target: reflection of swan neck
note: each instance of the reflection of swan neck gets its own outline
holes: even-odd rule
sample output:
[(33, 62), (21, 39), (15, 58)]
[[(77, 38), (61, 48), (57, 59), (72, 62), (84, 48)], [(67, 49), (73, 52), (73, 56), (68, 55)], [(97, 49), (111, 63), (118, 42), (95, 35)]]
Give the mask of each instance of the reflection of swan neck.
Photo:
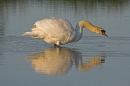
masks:
[(94, 57), (89, 60), (84, 64), (82, 64), (82, 60), (79, 61), (79, 63), (78, 67), (79, 71), (85, 71), (90, 70), (90, 69), (99, 65), (103, 63), (104, 63), (105, 59), (100, 57)]

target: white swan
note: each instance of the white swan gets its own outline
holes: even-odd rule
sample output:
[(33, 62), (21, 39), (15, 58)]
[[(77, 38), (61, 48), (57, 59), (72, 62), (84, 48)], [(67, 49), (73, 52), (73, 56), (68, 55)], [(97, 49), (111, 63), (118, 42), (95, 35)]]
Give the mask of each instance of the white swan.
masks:
[(106, 32), (103, 28), (92, 25), (90, 22), (83, 20), (78, 22), (75, 29), (73, 28), (71, 24), (67, 19), (57, 18), (52, 17), (50, 18), (46, 18), (42, 20), (40, 20), (36, 22), (35, 23), (32, 28), (31, 31), (32, 32), (26, 32), (23, 34), (21, 35), (26, 36), (24, 35), (30, 36), (34, 38), (38, 38), (42, 39), (46, 42), (50, 44), (54, 44), (55, 46), (59, 46), (65, 44), (73, 42), (76, 42), (80, 40), (82, 36), (83, 32), (83, 29), (84, 27), (95, 33), (105, 35), (103, 36), (108, 36), (104, 33)]

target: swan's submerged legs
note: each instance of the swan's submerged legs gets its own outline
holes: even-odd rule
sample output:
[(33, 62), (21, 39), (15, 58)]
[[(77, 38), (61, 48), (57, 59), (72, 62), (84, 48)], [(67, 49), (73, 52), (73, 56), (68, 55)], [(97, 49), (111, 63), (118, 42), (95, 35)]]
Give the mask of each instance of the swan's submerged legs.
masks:
[(54, 44), (54, 48), (55, 47), (58, 45)]
[(56, 45), (55, 43), (54, 46), (56, 48), (60, 48), (60, 43), (61, 45), (60, 41), (57, 41)]
[(60, 48), (60, 45), (58, 45), (54, 44), (55, 49), (56, 48)]

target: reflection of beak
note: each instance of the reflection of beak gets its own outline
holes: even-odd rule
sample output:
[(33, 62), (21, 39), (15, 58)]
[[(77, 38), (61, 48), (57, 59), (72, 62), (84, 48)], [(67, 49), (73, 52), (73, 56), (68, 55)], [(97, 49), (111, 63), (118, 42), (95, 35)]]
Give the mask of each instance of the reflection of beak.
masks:
[(108, 37), (108, 36), (105, 32), (101, 34), (105, 36)]

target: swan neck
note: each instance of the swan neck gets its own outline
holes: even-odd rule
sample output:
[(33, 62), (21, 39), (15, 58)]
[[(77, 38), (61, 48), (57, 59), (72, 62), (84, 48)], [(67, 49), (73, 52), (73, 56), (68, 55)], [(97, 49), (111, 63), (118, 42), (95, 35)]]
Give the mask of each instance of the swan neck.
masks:
[(82, 37), (83, 33), (83, 27), (80, 27), (78, 22), (75, 28), (75, 32), (74, 39), (71, 41), (75, 42), (79, 41)]
[(80, 40), (82, 37), (83, 33), (83, 29), (84, 27), (91, 31), (92, 32), (99, 34), (101, 34), (101, 29), (98, 28), (100, 27), (95, 26), (89, 22), (84, 20), (83, 20), (78, 23), (77, 24), (75, 30), (75, 36), (73, 40), (74, 42), (75, 40), (75, 42)]
[(97, 33), (98, 27), (94, 26), (94, 25), (87, 21), (83, 21), (85, 20), (81, 21), (80, 20), (79, 25), (82, 29), (84, 27), (93, 32)]

